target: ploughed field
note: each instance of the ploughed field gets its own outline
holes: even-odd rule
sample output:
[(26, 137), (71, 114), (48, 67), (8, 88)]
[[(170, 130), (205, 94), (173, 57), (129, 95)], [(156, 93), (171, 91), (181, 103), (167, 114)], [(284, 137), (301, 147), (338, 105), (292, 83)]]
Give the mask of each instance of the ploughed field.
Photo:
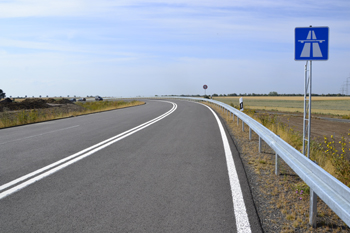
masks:
[[(324, 137), (331, 138), (332, 135), (337, 143), (342, 137), (344, 137), (349, 143), (350, 139), (349, 135), (350, 131), (350, 97), (312, 97), (311, 138), (322, 144)], [(254, 115), (259, 118), (259, 115), (265, 114), (275, 118), (277, 122), (280, 122), (284, 124), (298, 132), (302, 135), (303, 131), (303, 105), (304, 97), (266, 96), (259, 97), (253, 96), (243, 97), (244, 108), (253, 110), (255, 111)], [(213, 99), (239, 107), (239, 97), (217, 97)]]
[[(251, 109), (258, 110), (274, 110), (288, 112), (303, 112), (303, 103), (304, 97), (302, 96), (291, 97), (281, 96), (247, 96), (243, 98), (244, 106)], [(326, 114), (337, 115), (341, 116), (345, 115), (350, 116), (350, 97), (326, 97), (316, 96), (312, 98), (312, 113)], [(233, 103), (237, 107), (239, 104), (239, 97), (214, 97), (213, 99), (229, 104)]]

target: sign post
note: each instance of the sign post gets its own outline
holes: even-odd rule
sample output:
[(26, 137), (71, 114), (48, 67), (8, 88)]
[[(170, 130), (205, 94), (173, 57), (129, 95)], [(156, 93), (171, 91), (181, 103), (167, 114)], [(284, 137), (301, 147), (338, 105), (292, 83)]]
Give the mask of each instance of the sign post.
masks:
[[(296, 61), (302, 60), (306, 61), (305, 69), (304, 90), (304, 106), (303, 129), (303, 154), (310, 158), (310, 146), (311, 120), (311, 106), (312, 84), (312, 60), (328, 60), (329, 29), (328, 27), (311, 27), (299, 27), (295, 28), (295, 48), (294, 52)], [(307, 68), (309, 63), (309, 69)]]
[[(304, 79), (304, 103), (303, 126), (303, 154), (310, 158), (310, 144), (311, 122), (311, 107), (312, 85), (312, 60), (328, 60), (329, 40), (329, 27), (315, 27), (309, 26), (311, 27), (295, 28), (295, 48), (294, 53), (296, 62), (301, 60), (306, 61)], [(312, 190), (310, 190), (310, 206), (309, 223), (314, 227), (316, 226), (317, 206), (317, 197), (316, 193)], [(309, 63), (309, 69), (307, 68)]]
[(205, 91), (205, 97), (206, 95), (206, 89), (209, 87), (206, 85), (204, 85), (203, 88)]

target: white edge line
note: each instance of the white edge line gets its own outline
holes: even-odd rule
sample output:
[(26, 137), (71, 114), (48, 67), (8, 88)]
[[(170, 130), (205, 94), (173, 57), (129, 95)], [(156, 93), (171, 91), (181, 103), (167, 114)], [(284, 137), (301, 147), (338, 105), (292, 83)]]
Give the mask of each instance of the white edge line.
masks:
[[(158, 117), (122, 133), (113, 137), (81, 151), (49, 165), (35, 171), (24, 176), (18, 178), (10, 182), (0, 186), (0, 191), (7, 188), (47, 170), (53, 167), (58, 166), (55, 168), (50, 170), (23, 183), (1, 193), (0, 194), (0, 199), (1, 199), (43, 178), (52, 174), (57, 171), (86, 157), (110, 145), (147, 127), (151, 125), (164, 118), (172, 113), (177, 109), (177, 105), (171, 102), (167, 102), (174, 105), (169, 111)], [(59, 166), (58, 165), (68, 160), (70, 161)], [(73, 159), (73, 158), (78, 156), (81, 155), (80, 157)], [(85, 154), (83, 154), (90, 150), (92, 150)], [(166, 102), (168, 101), (161, 101)]]
[(212, 112), (216, 119), (218, 124), (223, 142), (225, 153), (226, 159), (229, 178), (230, 182), (233, 206), (236, 222), (237, 232), (242, 232), (246, 233), (251, 232), (251, 229), (248, 216), (245, 205), (241, 188), (239, 181), (238, 176), (232, 155), (232, 154), (226, 134), (222, 124), (217, 115), (211, 108), (205, 105), (200, 103), (202, 105), (208, 108)]

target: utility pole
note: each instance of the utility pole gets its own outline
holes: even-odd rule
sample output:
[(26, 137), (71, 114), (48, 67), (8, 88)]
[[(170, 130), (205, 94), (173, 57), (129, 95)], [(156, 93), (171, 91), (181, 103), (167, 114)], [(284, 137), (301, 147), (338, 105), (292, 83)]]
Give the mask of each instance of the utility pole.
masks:
[(349, 81), (350, 77), (349, 76), (346, 80), (345, 89), (346, 87), (346, 95), (349, 95)]

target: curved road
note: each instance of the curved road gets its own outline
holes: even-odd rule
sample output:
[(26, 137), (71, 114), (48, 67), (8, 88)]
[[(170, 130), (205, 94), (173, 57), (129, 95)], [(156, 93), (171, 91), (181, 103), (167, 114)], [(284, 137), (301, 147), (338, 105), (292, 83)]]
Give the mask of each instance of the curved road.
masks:
[(145, 105), (135, 107), (0, 130), (0, 232), (261, 232), (260, 226), (243, 168), (237, 151), (230, 138), (225, 139), (227, 134), (218, 121), (216, 115), (207, 107), (197, 103), (171, 100), (163, 101), (147, 100)]

